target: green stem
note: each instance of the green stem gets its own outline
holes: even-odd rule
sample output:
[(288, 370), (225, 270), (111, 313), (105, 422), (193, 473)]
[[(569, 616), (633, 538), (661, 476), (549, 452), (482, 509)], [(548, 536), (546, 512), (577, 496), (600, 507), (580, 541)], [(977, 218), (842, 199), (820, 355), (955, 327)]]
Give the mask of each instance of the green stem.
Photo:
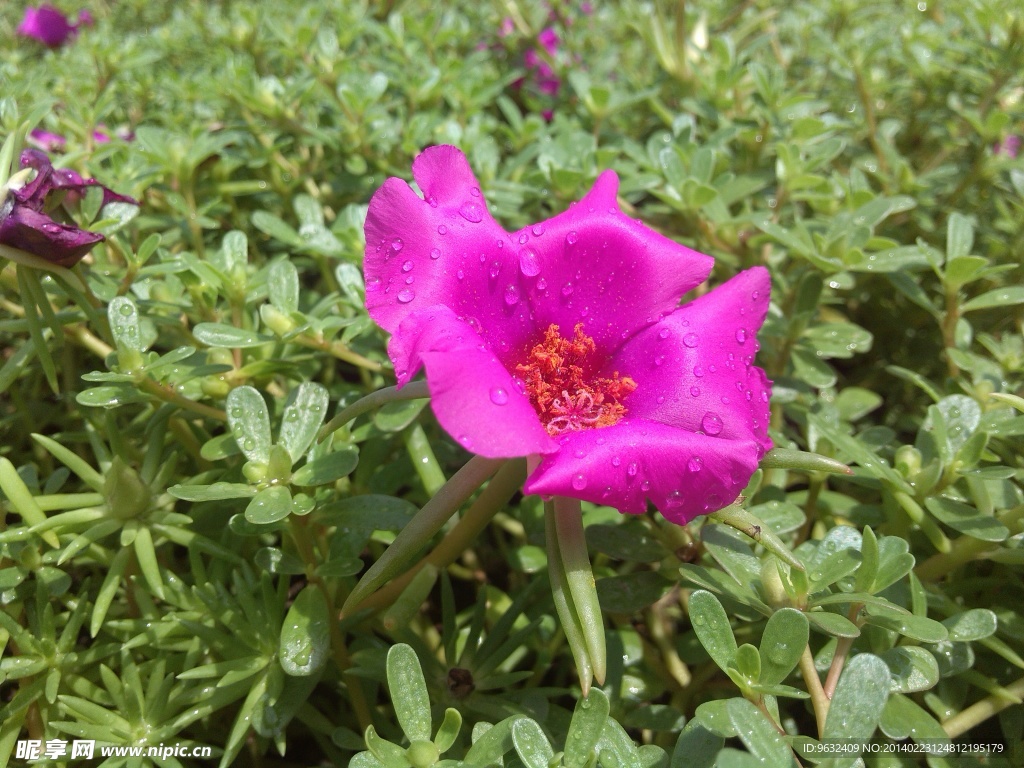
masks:
[(553, 600), (563, 631), (573, 654), (584, 698), (588, 695), (591, 680), (593, 676), (593, 667), (578, 615), (573, 604), (562, 565), (562, 556), (560, 550), (553, 502), (545, 502), (545, 525), (549, 575), (551, 582)]
[[(942, 723), (943, 729), (950, 738), (956, 738), (1003, 710), (1016, 703), (1007, 697), (1004, 693), (992, 695), (974, 704)], [(1005, 687), (1005, 691), (1020, 699), (1024, 697), (1024, 677)]]
[[(830, 701), (833, 696), (846, 660), (856, 638), (842, 637), (838, 639), (832, 662), (823, 689), (824, 693)], [(859, 625), (856, 619), (863, 605), (862, 603), (853, 603), (850, 607), (847, 618), (853, 623)]]
[(593, 675), (599, 684), (603, 684), (607, 670), (607, 656), (603, 621), (587, 547), (580, 500), (564, 497), (555, 497), (552, 506), (555, 531), (561, 562), (556, 565), (556, 570), (561, 569), (580, 623), (589, 658), (593, 667)]
[(378, 610), (392, 604), (421, 570), (429, 564), (439, 570), (449, 567), (460, 557), (520, 487), (525, 479), (526, 474), (524, 460), (510, 460), (498, 471), (478, 498), (434, 550), (401, 576), (395, 579), (366, 599), (358, 606), (358, 610), (370, 609)]
[(411, 560), (429, 541), (462, 504), (495, 473), (507, 459), (490, 459), (474, 455), (413, 518), (402, 530), (388, 549), (367, 571), (355, 586), (342, 607), (342, 614), (349, 615), (367, 598), (383, 585), (403, 572)]
[(824, 690), (819, 676), (814, 664), (814, 660), (809, 646), (806, 646), (802, 654), (799, 663), (800, 672), (810, 695), (818, 729), (819, 739), (823, 736), (829, 709), (830, 701)]
[(374, 410), (390, 402), (404, 400), (429, 398), (430, 394), (426, 381), (421, 380), (409, 383), (402, 387), (395, 386), (382, 388), (368, 395), (345, 407), (320, 430), (318, 440), (322, 442), (328, 435), (341, 428), (361, 415)]

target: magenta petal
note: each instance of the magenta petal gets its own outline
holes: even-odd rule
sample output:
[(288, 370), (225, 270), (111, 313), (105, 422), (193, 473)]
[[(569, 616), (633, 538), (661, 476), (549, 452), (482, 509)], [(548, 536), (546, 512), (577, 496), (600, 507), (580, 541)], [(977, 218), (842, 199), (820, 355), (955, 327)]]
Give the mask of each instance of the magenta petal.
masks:
[(609, 366), (634, 379), (638, 387), (625, 402), (630, 416), (659, 422), (693, 432), (702, 431), (718, 439), (751, 441), (759, 447), (759, 456), (772, 447), (768, 435), (770, 386), (762, 370), (752, 364), (758, 347), (755, 335), (765, 319), (769, 303), (770, 279), (766, 268), (756, 267), (742, 273), (634, 336), (616, 353)]
[(22, 21), (16, 30), (18, 34), (35, 39), (49, 47), (54, 48), (61, 46), (72, 36), (75, 30), (61, 12), (51, 5), (45, 4), (37, 9), (27, 7)]
[(34, 211), (29, 207), (15, 203), (6, 214), (0, 210), (0, 243), (28, 252), (60, 266), (69, 267), (81, 260), (95, 244), (105, 239), (101, 234), (58, 223), (44, 213)]
[(623, 512), (635, 514), (646, 512), (648, 499), (670, 521), (681, 524), (731, 503), (743, 489), (757, 466), (756, 443), (752, 441), (722, 440), (650, 421), (628, 418), (611, 427), (570, 433), (556, 453), (545, 456), (524, 486), (525, 492), (551, 496), (568, 496), (614, 507)]
[(527, 397), (520, 392), (508, 370), (487, 347), (473, 327), (445, 307), (433, 307), (405, 318), (389, 346), (389, 352), (398, 366), (404, 363), (409, 367), (396, 370), (400, 385), (407, 383), (423, 364), (426, 368), (432, 407), (442, 427), (468, 450), (488, 458), (513, 457), (556, 450), (558, 446), (545, 430)]
[(592, 190), (578, 203), (553, 218), (514, 234), (521, 260), (539, 264), (530, 294), (536, 323), (542, 330), (555, 323), (564, 334), (570, 334), (577, 323), (583, 323), (586, 334), (597, 342), (599, 349), (612, 350), (641, 328), (655, 322), (678, 307), (679, 298), (707, 278), (714, 260), (675, 242), (620, 213), (617, 202), (618, 179), (615, 173), (607, 170), (598, 177)]

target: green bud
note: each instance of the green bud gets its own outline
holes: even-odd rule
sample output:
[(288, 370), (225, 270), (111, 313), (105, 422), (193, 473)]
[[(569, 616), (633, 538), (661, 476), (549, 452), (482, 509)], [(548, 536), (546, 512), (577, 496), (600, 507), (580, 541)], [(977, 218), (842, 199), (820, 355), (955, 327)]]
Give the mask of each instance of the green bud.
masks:
[(895, 467), (904, 477), (911, 478), (915, 477), (920, 471), (922, 463), (922, 455), (919, 450), (912, 446), (908, 445), (902, 445), (895, 453), (894, 459)]
[(279, 336), (285, 336), (295, 329), (296, 323), (289, 315), (271, 304), (265, 304), (260, 307), (260, 314), (264, 324), (274, 333)]
[(437, 747), (433, 742), (424, 740), (418, 740), (412, 742), (406, 752), (406, 757), (414, 768), (429, 768), (435, 764), (440, 758), (440, 753)]
[(149, 488), (136, 471), (116, 455), (104, 477), (104, 494), (107, 504), (114, 516), (124, 520), (137, 517), (149, 508), (152, 494)]

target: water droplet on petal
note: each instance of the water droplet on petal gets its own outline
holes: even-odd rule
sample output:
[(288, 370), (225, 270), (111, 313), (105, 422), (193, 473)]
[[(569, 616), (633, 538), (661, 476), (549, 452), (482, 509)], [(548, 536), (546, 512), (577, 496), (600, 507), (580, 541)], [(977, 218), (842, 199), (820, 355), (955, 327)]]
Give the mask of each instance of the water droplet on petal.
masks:
[(645, 480), (641, 482), (641, 490), (645, 492), (650, 490), (651, 485), (649, 481)]
[(396, 254), (402, 250), (404, 246), (402, 239), (397, 237), (393, 239), (390, 247), (392, 251)]
[(694, 348), (698, 345), (699, 339), (698, 334), (691, 332), (684, 335), (683, 340), (684, 345), (689, 348)]
[(537, 254), (532, 248), (522, 248), (518, 254), (520, 270), (526, 276), (533, 277), (540, 273), (540, 262)]
[(524, 245), (528, 242), (529, 238), (529, 236), (525, 233), (524, 233), (519, 236), (518, 241), (520, 245)]
[(727, 396), (722, 396), (720, 399), (723, 404), (728, 405), (730, 402), (730, 398)]
[(762, 402), (766, 403), (769, 402), (769, 396), (767, 392), (763, 391), (762, 390), (761, 396)]
[(537, 289), (542, 292), (546, 290), (547, 284), (545, 278), (540, 278), (537, 282)]
[(655, 357), (654, 362), (655, 366), (660, 366), (664, 363), (665, 359), (665, 355), (659, 355)]
[(433, 248), (430, 253), (430, 257), (433, 261), (439, 259), (441, 255), (441, 251), (437, 248)]
[(464, 276), (464, 272), (461, 268), (457, 272), (457, 279), (459, 280), (463, 280), (465, 275)]
[(491, 402), (499, 406), (507, 404), (509, 397), (508, 393), (503, 387), (492, 387), (489, 394)]
[(581, 473), (574, 475), (571, 483), (573, 488), (578, 491), (582, 491), (586, 488), (587, 482), (586, 477)]
[(446, 226), (442, 224), (437, 227), (438, 234), (445, 235), (448, 231)]
[(472, 223), (477, 223), (483, 220), (483, 211), (480, 205), (474, 202), (466, 202), (459, 208), (459, 213), (463, 218)]
[(573, 292), (573, 286), (571, 282), (564, 284), (561, 290), (561, 294), (566, 297), (570, 296)]
[(566, 244), (572, 246), (578, 242), (578, 233), (575, 231), (570, 231), (566, 236), (565, 240)]
[(692, 386), (690, 389), (690, 393), (692, 397), (699, 397), (702, 391), (696, 386)]
[(366, 292), (370, 293), (380, 291), (382, 284), (381, 278), (375, 277), (369, 280), (366, 284)]
[(475, 197), (479, 197), (480, 196), (480, 192), (479, 188), (473, 186), (470, 190), (470, 194)]
[(694, 366), (693, 373), (695, 377), (699, 378), (703, 377), (704, 373), (703, 369), (699, 366)]
[(436, 208), (438, 207), (438, 203), (436, 199), (432, 196), (431, 196), (426, 199), (431, 208)]
[(751, 299), (756, 301), (759, 297), (759, 292), (755, 290), (751, 294)]
[(687, 467), (690, 472), (700, 472), (703, 467), (703, 459), (698, 456), (692, 456), (687, 463)]
[(545, 231), (544, 225), (541, 223), (536, 223), (531, 229), (532, 234), (537, 237), (541, 236)]
[(520, 298), (519, 289), (514, 284), (510, 284), (505, 287), (504, 297), (505, 303), (510, 306), (513, 306), (519, 302)]
[(397, 293), (397, 300), (401, 303), (408, 303), (414, 300), (415, 296), (415, 292), (410, 288), (406, 288)]
[(747, 332), (745, 328), (741, 328), (736, 331), (735, 336), (737, 342), (741, 344), (745, 343), (747, 336)]
[(664, 328), (659, 331), (658, 338), (661, 339), (665, 339), (669, 336), (670, 332), (668, 328)]
[(666, 500), (666, 507), (669, 509), (675, 509), (681, 507), (684, 503), (685, 500), (681, 491), (677, 490), (669, 494)]
[(621, 458), (617, 456), (616, 456), (612, 458), (611, 462), (613, 466), (617, 467), (621, 465)]
[(412, 260), (408, 260), (403, 263), (402, 268), (402, 272), (408, 272), (412, 270), (414, 266)]
[(499, 274), (501, 270), (501, 264), (498, 260), (491, 263), (489, 270), (489, 274), (491, 278), (496, 278)]
[(721, 418), (717, 413), (709, 411), (703, 417), (701, 424), (703, 431), (707, 434), (713, 436), (720, 434), (723, 428), (723, 423)]
[(631, 462), (627, 467), (626, 473), (630, 477), (635, 477), (638, 471), (638, 462)]

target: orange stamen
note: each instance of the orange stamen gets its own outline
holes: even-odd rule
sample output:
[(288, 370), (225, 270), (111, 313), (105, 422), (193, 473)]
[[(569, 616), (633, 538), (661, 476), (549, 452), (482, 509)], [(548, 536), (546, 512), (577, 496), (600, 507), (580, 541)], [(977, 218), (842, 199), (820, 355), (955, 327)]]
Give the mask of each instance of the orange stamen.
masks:
[(516, 370), (522, 375), (529, 398), (549, 433), (554, 436), (569, 431), (609, 426), (618, 422), (627, 412), (621, 401), (638, 387), (634, 380), (615, 372), (611, 378), (588, 378), (585, 372), (586, 358), (595, 352), (596, 345), (593, 339), (585, 334), (582, 323), (575, 325), (572, 340), (562, 337), (557, 325), (551, 324), (545, 332), (543, 340), (530, 351), (527, 363), (518, 365)]

